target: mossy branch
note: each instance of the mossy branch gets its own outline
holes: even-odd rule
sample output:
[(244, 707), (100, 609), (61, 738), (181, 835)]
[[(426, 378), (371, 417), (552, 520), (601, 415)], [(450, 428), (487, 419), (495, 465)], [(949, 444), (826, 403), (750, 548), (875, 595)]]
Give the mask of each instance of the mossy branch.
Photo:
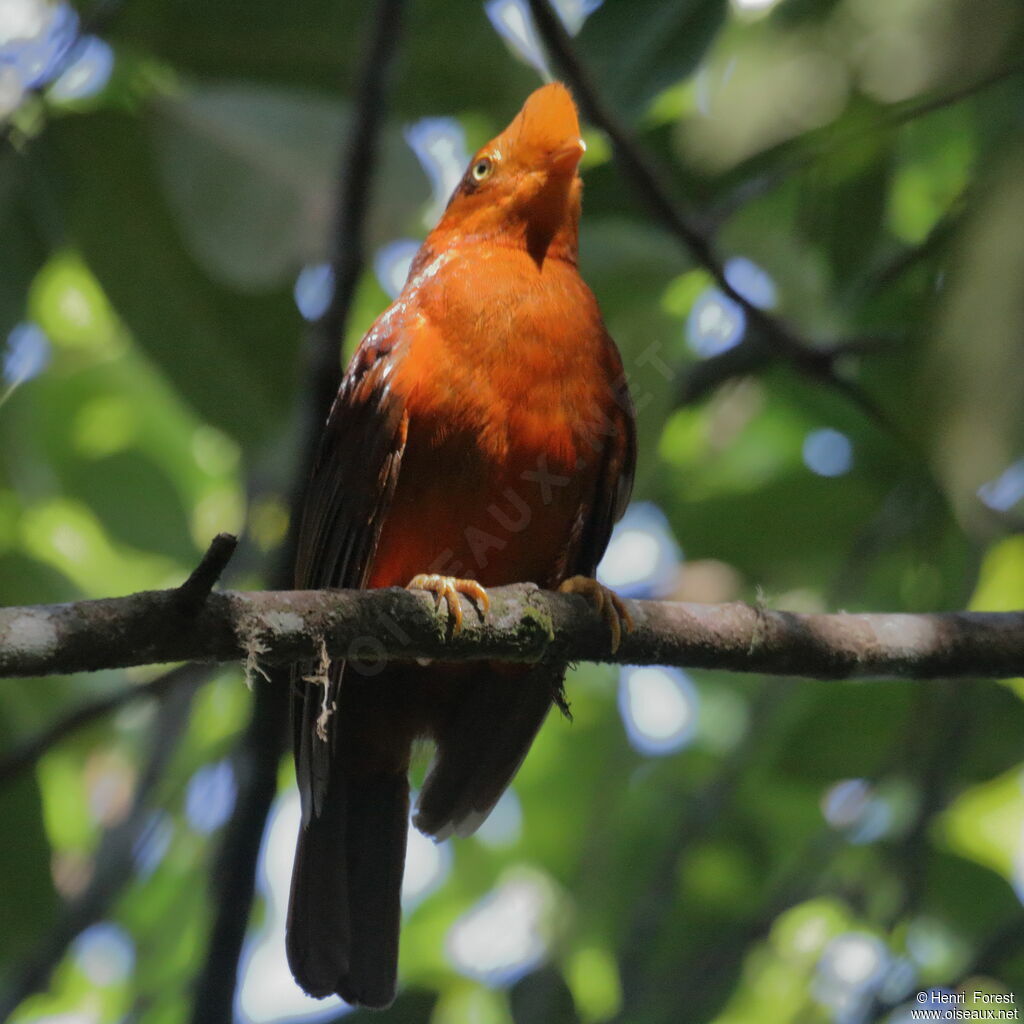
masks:
[(444, 604), (435, 609), (432, 595), (395, 588), (372, 591), (315, 591), (213, 592), (199, 608), (183, 607), (178, 590), (146, 592), (118, 598), (0, 609), (0, 676), (35, 676), (183, 661), (224, 662), (244, 659), (258, 642), (261, 663), (269, 665), (316, 658), (322, 639), (331, 658), (342, 658), (369, 671), (383, 660), (492, 660), (530, 662), (542, 659), (669, 665), (828, 679), (859, 677), (1010, 677), (1024, 674), (1024, 612), (911, 614), (800, 614), (737, 603), (713, 605), (650, 601), (626, 602), (636, 626), (613, 655), (606, 626), (583, 598), (541, 591), (528, 584), (491, 589), (491, 609), (484, 618), (465, 600), (463, 629), (453, 636)]

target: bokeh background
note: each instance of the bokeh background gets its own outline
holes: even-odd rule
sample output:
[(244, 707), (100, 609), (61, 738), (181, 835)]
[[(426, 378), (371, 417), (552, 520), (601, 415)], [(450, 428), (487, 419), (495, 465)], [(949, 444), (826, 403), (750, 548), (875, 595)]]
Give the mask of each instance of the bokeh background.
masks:
[[(556, 7), (598, 89), (718, 250), (731, 286), (829, 359), (809, 363), (748, 328), (748, 315), (648, 208), (600, 130), (588, 129), (581, 264), (625, 357), (640, 412), (641, 460), (634, 503), (600, 570), (625, 595), (708, 601), (744, 599), (796, 610), (1010, 609), (1024, 607), (1024, 10), (1013, 0), (562, 0)], [(567, 680), (575, 721), (551, 717), (510, 792), (477, 837), (436, 846), (411, 834), (399, 1003), (373, 1020), (429, 1024), (907, 1022), (920, 990), (1024, 991), (1024, 682), (829, 682), (580, 665)], [(0, 0), (0, 602), (21, 604), (113, 595), (179, 584), (218, 530), (244, 538), (225, 580), (236, 588), (266, 586), (285, 540), (308, 400), (302, 354), (332, 295), (332, 230), (354, 91), (374, 7), (338, 1)], [(257, 858), (255, 900), (236, 977), (238, 1021), (336, 1020), (346, 1008), (303, 998), (283, 959), (283, 911), (297, 815), (292, 768), (244, 682), (240, 665), (206, 670), (142, 670), (2, 683), (0, 705), (0, 1007), (15, 1022), (175, 1024), (212, 1018), (209, 985), (230, 995), (235, 975), (224, 933), (246, 927), (245, 842)], [(401, 285), (409, 259), (474, 149), (502, 127), (552, 66), (521, 0), (409, 0), (397, 47), (367, 223), (367, 251), (343, 345), (349, 349)]]

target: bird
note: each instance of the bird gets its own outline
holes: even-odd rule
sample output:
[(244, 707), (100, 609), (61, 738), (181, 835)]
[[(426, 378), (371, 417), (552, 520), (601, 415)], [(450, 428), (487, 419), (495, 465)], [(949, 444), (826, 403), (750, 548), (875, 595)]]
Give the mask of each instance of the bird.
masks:
[[(630, 498), (636, 461), (635, 413), (620, 355), (577, 265), (582, 186), (577, 168), (585, 148), (572, 94), (554, 81), (532, 92), (508, 127), (474, 154), (439, 221), (415, 256), (402, 292), (371, 326), (350, 361), (326, 422), (303, 500), (294, 581), (298, 589), (410, 587), (432, 593), (437, 607), (444, 601), (451, 631), (462, 628), (462, 595), (471, 614), (487, 615), (489, 587), (523, 582), (582, 596), (606, 619), (613, 649), (632, 622), (620, 598), (593, 578), (599, 561)], [(419, 794), (412, 824), (436, 840), (471, 834), (485, 819), (519, 768), (553, 704), (566, 710), (563, 663), (514, 664), (324, 661), (317, 672), (295, 678), (292, 694), (295, 763), (302, 810), (287, 918), (287, 957), (296, 982), (313, 997), (337, 994), (350, 1004), (386, 1008), (396, 994), (402, 881), (410, 810), (409, 766), (413, 745), (432, 740), (435, 755)]]

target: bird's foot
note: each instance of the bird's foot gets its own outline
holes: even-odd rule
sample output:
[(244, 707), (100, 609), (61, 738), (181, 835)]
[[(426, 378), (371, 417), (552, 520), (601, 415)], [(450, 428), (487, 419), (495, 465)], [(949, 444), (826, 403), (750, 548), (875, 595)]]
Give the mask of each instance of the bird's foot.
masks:
[(446, 602), (449, 616), (452, 622), (452, 636), (456, 635), (462, 630), (463, 614), (459, 598), (460, 594), (464, 595), (477, 605), (482, 617), (489, 610), (490, 604), (489, 596), (483, 586), (475, 580), (459, 578), (437, 574), (418, 574), (406, 585), (406, 589), (427, 591), (435, 595), (435, 608), (439, 607), (442, 599)]
[(632, 632), (634, 625), (632, 618), (623, 601), (617, 594), (591, 577), (577, 575), (564, 580), (557, 588), (559, 593), (578, 594), (584, 597), (602, 617), (608, 626), (611, 636), (611, 653), (615, 653), (620, 646), (623, 628), (627, 632)]

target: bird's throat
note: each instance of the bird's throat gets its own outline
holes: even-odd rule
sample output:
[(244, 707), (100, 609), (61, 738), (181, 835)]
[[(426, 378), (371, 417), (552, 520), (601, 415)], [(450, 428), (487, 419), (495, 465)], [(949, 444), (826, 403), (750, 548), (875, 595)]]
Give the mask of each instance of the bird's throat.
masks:
[(579, 194), (573, 179), (562, 176), (550, 176), (537, 195), (532, 198), (525, 211), (525, 245), (530, 256), (539, 268), (547, 257), (568, 258), (575, 262), (578, 245), (578, 226), (580, 207)]

